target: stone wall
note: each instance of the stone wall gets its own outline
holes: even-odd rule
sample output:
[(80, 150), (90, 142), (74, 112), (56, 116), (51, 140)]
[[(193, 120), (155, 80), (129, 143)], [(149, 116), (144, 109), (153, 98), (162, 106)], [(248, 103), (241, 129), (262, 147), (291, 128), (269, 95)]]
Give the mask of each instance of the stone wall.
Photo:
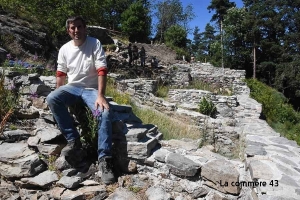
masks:
[(238, 104), (236, 96), (228, 96), (218, 95), (208, 91), (191, 89), (173, 89), (169, 91), (168, 96), (168, 100), (171, 102), (179, 104), (188, 103), (196, 106), (199, 104), (203, 97), (204, 97), (211, 101), (216, 105), (220, 104), (224, 104), (230, 107), (236, 107)]
[(206, 82), (219, 87), (219, 88), (223, 88), (223, 90), (228, 90), (232, 91), (235, 95), (243, 93), (246, 88), (247, 88), (246, 83), (242, 81), (244, 80), (246, 74), (245, 70), (232, 70), (227, 68), (221, 69), (223, 68), (216, 68), (209, 64), (201, 64), (199, 65), (194, 65), (191, 72), (191, 76), (196, 80), (200, 80), (204, 82)]
[[(156, 97), (155, 94), (157, 91), (159, 81), (174, 87), (179, 88), (183, 88), (189, 85), (193, 79), (198, 79), (204, 81), (209, 81), (208, 83), (216, 85), (222, 88), (230, 88), (231, 91), (234, 87), (233, 93), (250, 94), (249, 89), (242, 80), (246, 77), (244, 71), (240, 71), (225, 69), (224, 70), (224, 75), (222, 75), (223, 69), (215, 68), (210, 65), (190, 65), (176, 64), (169, 67), (169, 70), (165, 73), (161, 74), (160, 80), (132, 79), (118, 79), (116, 75), (112, 75), (116, 80), (118, 89), (131, 95), (131, 97), (141, 104), (147, 105), (159, 111), (166, 113), (172, 113), (181, 116), (185, 116), (191, 119), (198, 128), (202, 131), (203, 135), (202, 139), (204, 143), (214, 144), (216, 150), (222, 154), (228, 156), (234, 156), (239, 142), (240, 136), (235, 126), (236, 124), (234, 117), (238, 110), (239, 103), (236, 95), (229, 96), (219, 95), (215, 93), (203, 90), (191, 89), (170, 89), (167, 98), (162, 98)], [(218, 112), (216, 120), (198, 112), (199, 104), (203, 97), (204, 97), (213, 102), (216, 107)]]

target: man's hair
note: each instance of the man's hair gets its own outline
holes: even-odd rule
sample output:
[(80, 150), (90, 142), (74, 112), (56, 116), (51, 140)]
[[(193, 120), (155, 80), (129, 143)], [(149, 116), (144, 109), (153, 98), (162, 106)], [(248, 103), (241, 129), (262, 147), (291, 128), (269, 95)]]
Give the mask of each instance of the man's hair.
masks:
[(84, 27), (86, 27), (86, 20), (81, 16), (71, 16), (73, 17), (69, 17), (66, 21), (66, 28), (67, 30), (69, 28), (69, 24), (77, 20), (80, 20), (83, 24)]

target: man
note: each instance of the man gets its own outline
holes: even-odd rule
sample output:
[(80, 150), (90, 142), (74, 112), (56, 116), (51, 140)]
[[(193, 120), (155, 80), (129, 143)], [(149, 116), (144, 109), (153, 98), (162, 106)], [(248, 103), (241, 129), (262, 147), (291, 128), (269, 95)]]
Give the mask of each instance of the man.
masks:
[[(98, 152), (99, 168), (102, 173), (101, 179), (106, 184), (112, 184), (115, 180), (112, 170), (112, 159), (111, 155), (112, 141), (112, 129), (110, 117), (109, 105), (105, 97), (107, 67), (105, 53), (99, 40), (95, 38), (87, 36), (87, 29), (85, 20), (82, 17), (78, 16), (67, 19), (66, 24), (67, 31), (72, 40), (63, 45), (59, 51), (57, 62), (57, 88), (48, 95), (47, 102), (61, 131), (68, 143), (64, 148), (61, 153), (65, 157), (68, 162), (72, 161), (80, 160), (76, 154), (81, 147), (80, 136), (76, 128), (74, 127), (72, 119), (68, 111), (68, 107), (77, 103), (82, 100), (94, 114), (98, 110), (100, 114), (98, 117), (99, 122), (98, 129)], [(65, 84), (67, 78), (69, 83)]]
[(133, 44), (129, 43), (128, 47), (127, 47), (129, 59), (129, 66), (133, 65), (132, 64), (133, 58), (132, 45)]
[(145, 67), (145, 63), (146, 53), (144, 48), (142, 45), (140, 52), (139, 51), (141, 66), (144, 67)]

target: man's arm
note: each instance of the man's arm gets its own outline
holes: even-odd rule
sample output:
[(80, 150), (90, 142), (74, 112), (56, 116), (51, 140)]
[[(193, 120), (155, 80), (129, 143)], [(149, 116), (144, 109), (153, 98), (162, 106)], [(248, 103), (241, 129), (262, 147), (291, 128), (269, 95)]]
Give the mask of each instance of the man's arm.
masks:
[(56, 74), (56, 88), (58, 88), (63, 85), (65, 84), (66, 80), (66, 78), (67, 74), (63, 72), (59, 71), (57, 71)]
[(66, 80), (66, 76), (59, 76), (61, 77), (56, 77), (56, 88), (58, 88), (63, 85), (64, 85)]
[(98, 76), (98, 96), (104, 96), (105, 94), (106, 86), (106, 82), (107, 76)]
[(97, 99), (95, 103), (95, 107), (97, 108), (99, 107), (102, 112), (105, 109), (103, 108), (108, 109), (109, 109), (109, 105), (106, 100), (105, 98), (106, 82), (107, 76), (100, 76), (102, 75), (98, 76), (98, 95)]

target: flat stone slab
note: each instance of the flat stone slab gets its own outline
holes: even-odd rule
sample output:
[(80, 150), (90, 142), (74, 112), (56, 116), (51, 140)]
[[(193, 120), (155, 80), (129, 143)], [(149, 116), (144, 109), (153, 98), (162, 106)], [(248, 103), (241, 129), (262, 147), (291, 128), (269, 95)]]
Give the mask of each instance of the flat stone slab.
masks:
[(31, 187), (35, 186), (43, 188), (47, 188), (53, 183), (59, 180), (58, 175), (53, 171), (45, 171), (32, 178), (24, 178), (20, 180), (26, 183), (27, 187)]
[(274, 175), (271, 169), (271, 167), (267, 164), (259, 160), (252, 160), (249, 162), (248, 169), (249, 169), (252, 180), (260, 180), (258, 179), (270, 180), (272, 179)]
[(166, 155), (165, 161), (167, 165), (170, 169), (171, 173), (180, 176), (194, 176), (197, 172), (200, 166), (188, 158), (182, 155), (175, 153), (170, 153)]
[(7, 178), (18, 177), (25, 177), (32, 176), (44, 170), (45, 169), (45, 165), (43, 163), (39, 158), (39, 157), (33, 150), (29, 149), (28, 144), (26, 143), (4, 143), (0, 145), (0, 174), (5, 177)]
[(146, 134), (148, 130), (149, 129), (143, 128), (130, 128), (126, 134), (125, 137), (126, 135), (126, 140), (132, 142), (137, 142), (146, 136)]
[(29, 149), (27, 143), (4, 143), (0, 145), (0, 162), (7, 162), (11, 161), (24, 157), (31, 155), (35, 153), (33, 150)]
[(294, 141), (286, 139), (288, 138), (280, 137), (272, 137), (270, 138), (269, 139), (269, 140), (275, 143), (282, 145), (287, 145), (295, 147), (298, 147), (297, 143)]
[(208, 162), (202, 166), (201, 171), (201, 176), (208, 181), (205, 182), (205, 184), (218, 190), (224, 193), (237, 194), (241, 193), (240, 192), (240, 187), (235, 185), (235, 183), (238, 183), (239, 179), (239, 173), (238, 171), (232, 163), (226, 160), (223, 160), (219, 159), (217, 160), (213, 160)]
[(267, 153), (265, 149), (261, 146), (257, 145), (257, 146), (252, 145), (248, 145), (245, 150), (245, 152), (247, 155), (248, 156), (262, 155), (266, 155)]

